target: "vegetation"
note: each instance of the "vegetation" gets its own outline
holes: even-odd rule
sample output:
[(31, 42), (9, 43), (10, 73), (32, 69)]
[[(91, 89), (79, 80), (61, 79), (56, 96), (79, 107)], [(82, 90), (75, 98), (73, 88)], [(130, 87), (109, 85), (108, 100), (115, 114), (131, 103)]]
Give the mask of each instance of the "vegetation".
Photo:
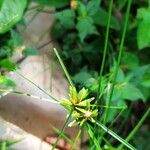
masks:
[[(146, 133), (149, 128), (148, 117), (150, 110), (149, 106), (150, 92), (150, 66), (149, 62), (150, 34), (150, 1), (146, 0), (141, 0), (137, 1), (131, 0), (112, 0), (108, 1), (96, 0), (32, 0), (39, 4), (32, 11), (43, 11), (46, 6), (51, 7), (55, 7), (55, 11), (52, 15), (56, 17), (51, 33), (54, 40), (58, 41), (60, 47), (59, 52), (54, 48), (54, 51), (70, 84), (69, 99), (64, 99), (59, 102), (68, 112), (68, 116), (64, 125), (58, 136), (56, 143), (52, 146), (54, 150), (59, 140), (64, 134), (65, 129), (67, 125), (72, 126), (79, 126), (79, 130), (75, 139), (70, 146), (74, 149), (78, 138), (82, 138), (82, 132), (86, 131), (89, 135), (88, 144), (88, 149), (99, 150), (107, 149), (112, 150), (134, 149), (142, 150), (146, 150), (150, 149), (148, 142), (150, 136)], [(29, 10), (27, 6), (33, 1), (21, 0), (0, 0), (0, 7), (0, 69), (1, 73), (0, 78), (0, 91), (13, 92), (17, 94), (24, 94), (13, 90), (16, 84), (4, 74), (8, 71), (14, 71), (18, 65), (10, 60), (16, 48), (23, 46), (23, 42), (20, 37), (16, 29), (15, 25), (19, 23), (23, 23), (24, 13)], [(36, 49), (24, 48), (23, 53), (25, 56), (37, 54)], [(70, 118), (75, 119), (70, 123)], [(136, 121), (133, 124), (132, 119)], [(12, 90), (8, 89), (12, 86)], [(55, 98), (53, 99), (59, 101)]]

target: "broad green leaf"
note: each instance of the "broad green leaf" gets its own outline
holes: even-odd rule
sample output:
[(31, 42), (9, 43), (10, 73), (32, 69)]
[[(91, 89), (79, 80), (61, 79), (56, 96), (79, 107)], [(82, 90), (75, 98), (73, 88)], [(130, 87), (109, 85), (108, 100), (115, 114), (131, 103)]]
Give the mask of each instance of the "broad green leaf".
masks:
[(17, 85), (14, 83), (14, 81), (13, 81), (7, 77), (5, 76), (0, 75), (0, 87), (12, 87)]
[(12, 54), (12, 50), (7, 46), (3, 46), (5, 47), (0, 48), (0, 59), (2, 60), (4, 58), (10, 57)]
[[(93, 20), (95, 24), (103, 26), (107, 26), (108, 18), (108, 14), (105, 10), (101, 8), (101, 10), (100, 8), (94, 16), (93, 14)], [(110, 27), (114, 29), (119, 30), (120, 29), (120, 25), (117, 19), (113, 16), (111, 16)]]
[(97, 30), (93, 22), (93, 19), (92, 18), (87, 16), (88, 17), (83, 17), (79, 18), (76, 28), (77, 28), (79, 35), (80, 38), (83, 43), (84, 39), (88, 36), (86, 35), (97, 34), (98, 34)]
[(14, 71), (17, 67), (15, 63), (8, 59), (2, 59), (4, 60), (0, 61), (0, 67), (7, 69), (9, 71)]
[(58, 8), (65, 7), (63, 6), (69, 5), (70, 0), (32, 0), (39, 3), (42, 5), (44, 5)]
[(70, 9), (66, 9), (66, 10), (59, 12), (58, 12), (55, 14), (56, 18), (60, 21), (61, 25), (67, 28), (71, 28), (74, 27), (75, 23), (74, 22), (75, 15), (74, 11)]
[(24, 10), (25, 10), (27, 2), (27, 0), (4, 0), (2, 6), (1, 5), (0, 16), (0, 33), (2, 33), (6, 32), (11, 28), (22, 18)]
[(150, 8), (140, 8), (139, 10), (138, 8), (137, 15), (138, 22), (137, 37), (137, 41), (139, 49), (144, 49), (142, 48), (149, 47), (150, 45)]
[(145, 71), (145, 75), (144, 73), (143, 78), (141, 84), (145, 87), (150, 88), (150, 66), (147, 71), (146, 73)]
[(92, 0), (88, 2), (87, 7), (86, 5), (88, 15), (92, 16), (92, 15), (96, 14), (100, 7), (100, 1), (102, 0)]
[(130, 79), (130, 83), (131, 81), (134, 85), (138, 86), (141, 85), (142, 81), (143, 83), (143, 78), (146, 73), (147, 75), (147, 71), (148, 73), (150, 69), (150, 65), (143, 65), (145, 66), (141, 66), (133, 70), (128, 76)]
[(121, 82), (119, 83), (124, 82), (125, 78), (125, 74), (124, 73), (120, 68), (117, 74), (116, 81), (117, 82)]
[(78, 73), (74, 76), (73, 77), (74, 82), (79, 83), (85, 85), (87, 81), (91, 78), (92, 78), (91, 74), (86, 71), (82, 71)]
[(56, 21), (54, 26), (52, 26), (51, 34), (53, 38), (54, 36), (55, 39), (62, 38), (66, 30), (62, 30), (62, 26), (59, 21)]
[(13, 45), (13, 47), (15, 47), (23, 45), (23, 41), (21, 37), (17, 31), (13, 30), (11, 30), (11, 41)]
[(130, 70), (137, 68), (139, 65), (139, 61), (138, 57), (134, 54), (130, 52), (124, 52), (121, 60), (122, 61), (121, 64), (126, 67), (128, 68), (126, 69), (132, 69)]
[(35, 48), (27, 48), (25, 49), (24, 49), (23, 53), (22, 51), (23, 55), (27, 56), (36, 55), (40, 54), (39, 53), (39, 51)]
[(122, 98), (134, 101), (140, 99), (145, 100), (144, 96), (140, 90), (132, 84), (128, 84), (130, 83), (126, 84), (127, 85), (123, 88), (122, 93)]
[(85, 4), (84, 4), (80, 1), (78, 1), (78, 5), (77, 10), (79, 18), (80, 17), (86, 17), (87, 15), (87, 10)]

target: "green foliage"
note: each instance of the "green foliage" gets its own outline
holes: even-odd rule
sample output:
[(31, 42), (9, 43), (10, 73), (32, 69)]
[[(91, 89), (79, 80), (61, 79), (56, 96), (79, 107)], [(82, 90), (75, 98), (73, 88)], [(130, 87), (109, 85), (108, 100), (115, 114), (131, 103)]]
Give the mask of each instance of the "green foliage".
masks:
[(13, 87), (17, 85), (12, 81), (12, 80), (5, 76), (0, 75), (0, 85), (1, 89), (3, 87)]
[[(77, 2), (77, 6), (75, 9), (71, 9), (67, 8), (60, 12), (58, 12), (59, 16), (58, 17), (56, 12), (56, 17), (57, 21), (52, 32), (53, 36), (57, 39), (62, 46), (63, 51), (62, 55), (67, 65), (68, 64), (72, 63), (71, 67), (68, 66), (70, 71), (73, 75), (73, 81), (80, 86), (85, 86), (89, 88), (95, 93), (98, 88), (99, 78), (97, 73), (98, 71), (97, 67), (100, 62), (98, 55), (102, 56), (103, 53), (102, 48), (103, 47), (102, 42), (104, 41), (103, 32), (107, 24), (108, 18), (108, 11), (104, 8), (103, 3), (100, 7), (101, 2), (98, 0), (92, 0), (87, 2), (79, 1)], [(127, 42), (128, 46), (123, 49), (127, 51), (125, 51), (122, 56), (120, 68), (125, 76), (119, 84), (118, 82), (116, 86), (121, 86), (122, 84), (126, 84), (119, 89), (119, 90), (115, 87), (114, 97), (119, 100), (114, 100), (117, 102), (121, 101), (121, 99), (135, 101), (139, 99), (146, 101), (148, 98), (148, 92), (149, 82), (148, 75), (145, 74), (145, 82), (141, 78), (140, 84), (133, 82), (133, 78), (135, 78), (131, 74), (142, 68), (140, 59), (139, 54), (135, 52), (136, 44), (133, 48), (132, 43), (128, 43), (128, 39)], [(119, 33), (122, 28), (122, 24), (124, 23), (124, 13), (123, 9), (127, 3), (127, 0), (122, 3), (117, 1), (114, 5), (119, 4), (119, 9), (115, 11), (120, 11), (122, 14), (122, 19), (117, 18), (117, 13), (116, 15), (112, 14), (110, 21), (111, 35), (112, 40), (109, 41), (108, 50), (109, 51), (107, 55), (108, 60), (106, 63), (106, 72), (112, 68), (113, 64), (114, 58), (109, 56), (116, 54), (116, 52), (118, 41), (117, 41), (120, 37)], [(142, 8), (138, 8), (137, 18), (139, 19), (137, 33), (140, 28), (140, 22), (148, 22), (149, 18), (148, 12), (148, 8), (144, 8), (144, 13)], [(106, 74), (103, 79), (108, 82), (102, 81), (106, 85), (113, 80)], [(128, 27), (128, 32), (136, 33), (134, 28), (130, 28), (130, 23)], [(66, 19), (72, 25), (66, 25)], [(140, 38), (145, 42), (148, 38), (145, 41), (145, 37)], [(137, 37), (142, 36), (142, 34), (137, 34)], [(113, 73), (108, 75), (113, 77)], [(69, 14), (67, 16), (67, 12), (72, 12)], [(129, 93), (131, 89), (134, 92)], [(60, 29), (64, 26), (63, 31)], [(136, 19), (132, 21), (136, 23)], [(149, 31), (144, 33), (149, 34)], [(130, 41), (130, 34), (128, 34), (129, 38)], [(132, 15), (132, 9), (131, 11), (131, 17)], [(62, 36), (65, 37), (62, 40)], [(144, 30), (147, 31), (145, 27)], [(86, 66), (88, 62), (88, 67)], [(93, 11), (93, 7), (95, 8)], [(59, 15), (62, 13), (63, 15)]]
[(4, 33), (11, 29), (18, 21), (22, 18), (24, 10), (25, 10), (27, 2), (27, 0), (19, 1), (21, 0), (11, 0), (13, 1), (8, 0), (4, 0), (1, 7), (0, 12), (0, 33)]
[(98, 34), (98, 33), (93, 23), (93, 21), (91, 17), (82, 17), (84, 18), (79, 18), (78, 22), (76, 26), (77, 30), (78, 30), (79, 36), (82, 42), (83, 42), (83, 41), (87, 35), (94, 34)]
[(57, 12), (55, 15), (55, 16), (60, 22), (63, 27), (68, 28), (73, 28), (75, 25), (74, 19), (75, 15), (75, 12), (73, 10), (67, 9), (61, 12)]
[(127, 69), (132, 70), (138, 67), (139, 65), (139, 60), (137, 55), (131, 52), (124, 52), (122, 58), (121, 63), (123, 68), (124, 67)]
[(21, 140), (0, 140), (0, 149), (3, 150), (7, 150), (13, 145), (19, 142)]
[(39, 51), (35, 48), (25, 48), (22, 53), (23, 53), (24, 56), (37, 55), (39, 54)]
[(122, 98), (135, 101), (135, 100), (142, 99), (144, 100), (145, 99), (141, 91), (133, 85), (132, 84), (128, 84), (121, 90), (123, 90), (122, 94)]
[(5, 69), (9, 71), (13, 71), (17, 68), (15, 63), (8, 59), (4, 59), (0, 61), (0, 67)]
[(138, 23), (137, 38), (138, 45), (139, 49), (144, 49), (142, 48), (149, 47), (150, 45), (150, 27), (149, 29), (150, 25), (150, 8), (139, 8), (137, 14)]
[[(93, 15), (93, 19), (95, 24), (101, 26), (106, 26), (107, 25), (108, 15), (107, 11), (105, 11), (105, 10), (101, 8), (101, 9), (98, 10), (97, 13)], [(111, 16), (111, 21), (110, 26), (112, 29), (119, 30), (120, 28), (119, 21), (113, 16)]]
[[(118, 129), (129, 125), (122, 119), (127, 118), (128, 122), (132, 122), (131, 117), (136, 120), (140, 117), (135, 114), (136, 110), (133, 111), (132, 106), (140, 103), (139, 112), (141, 111), (141, 104), (146, 106), (150, 97), (150, 68), (148, 54), (150, 43), (150, 33), (149, 29), (150, 23), (150, 11), (149, 7), (146, 7), (148, 3), (147, 0), (137, 1), (132, 1), (130, 16), (128, 12), (131, 0), (116, 1), (86, 0), (30, 0), (38, 3), (41, 12), (44, 6), (55, 7), (56, 9), (54, 16), (56, 19), (51, 33), (54, 39), (58, 41), (62, 50), (61, 56), (64, 60), (71, 75), (71, 79), (68, 72), (56, 49), (54, 51), (60, 63), (71, 86), (68, 99), (63, 99), (60, 103), (68, 112), (68, 116), (55, 144), (54, 143), (53, 149), (55, 148), (66, 127), (71, 116), (73, 120), (68, 126), (80, 126), (82, 129), (84, 126), (89, 135), (90, 149), (111, 149), (115, 150), (119, 149), (118, 143), (114, 144), (114, 140), (109, 139), (108, 135), (103, 133), (103, 130), (130, 149), (136, 149), (128, 143), (131, 138), (137, 131), (137, 127), (134, 128), (129, 136), (127, 132), (124, 133)], [(28, 47), (24, 48), (23, 42), (18, 32), (14, 29), (14, 26), (22, 17), (27, 4), (27, 0), (21, 1), (17, 0), (7, 1), (7, 0), (0, 1), (0, 52), (0, 71), (14, 71), (18, 66), (10, 60), (16, 48), (23, 47), (23, 56), (37, 55), (39, 53), (37, 49)], [(15, 86), (15, 83), (10, 79), (4, 75), (0, 75), (0, 86), (5, 89)], [(110, 127), (114, 129), (116, 127), (119, 134), (113, 132)], [(101, 67), (104, 67), (102, 74), (98, 74)], [(132, 141), (137, 147), (142, 149), (133, 139)], [(122, 139), (119, 135), (127, 136), (127, 139)], [(26, 95), (20, 92), (11, 91), (17, 94)], [(101, 62), (106, 55), (106, 60), (104, 64)], [(129, 114), (128, 108), (126, 111), (123, 110), (128, 107), (131, 111)], [(4, 141), (3, 147), (8, 144)], [(124, 111), (123, 116), (119, 117), (123, 111)], [(130, 125), (128, 129), (129, 131), (132, 127)], [(142, 119), (142, 124), (146, 117)], [(35, 85), (33, 82), (27, 79), (30, 82)], [(115, 121), (116, 125), (112, 126)], [(138, 49), (142, 49), (142, 51), (138, 51)], [(80, 131), (77, 137), (79, 137)]]
[(40, 3), (38, 4), (49, 6), (58, 8), (63, 7), (69, 4), (69, 0), (32, 0), (34, 1)]

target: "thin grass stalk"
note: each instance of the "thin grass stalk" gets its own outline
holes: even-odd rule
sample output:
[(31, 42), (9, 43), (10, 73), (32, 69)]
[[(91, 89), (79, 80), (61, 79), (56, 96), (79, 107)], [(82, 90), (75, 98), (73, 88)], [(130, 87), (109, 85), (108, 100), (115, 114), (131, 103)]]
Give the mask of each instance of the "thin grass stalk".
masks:
[[(137, 131), (141, 126), (146, 118), (147, 118), (150, 113), (150, 108), (148, 108), (148, 109), (145, 113), (137, 124), (127, 137), (125, 140), (128, 142), (130, 141), (133, 136), (134, 136)], [(124, 145), (122, 143), (118, 148), (118, 150), (122, 150)]]
[(97, 121), (94, 122), (106, 132), (116, 139), (124, 145), (131, 150), (136, 150), (136, 148), (135, 148), (125, 140), (119, 136), (114, 132), (106, 127), (106, 126), (101, 123)]
[(114, 150), (114, 147), (110, 144), (110, 140), (109, 142), (104, 136), (103, 138), (104, 142), (107, 144), (110, 150)]
[(67, 70), (58, 52), (55, 47), (54, 49), (53, 49), (57, 57), (62, 68), (71, 86), (75, 86), (74, 85)]
[(28, 81), (40, 90), (44, 93), (51, 98), (56, 101), (59, 101), (57, 99), (48, 93), (43, 89), (34, 83), (34, 82), (27, 78), (23, 75), (18, 72), (16, 72), (16, 73), (26, 80)]
[(128, 119), (129, 115), (131, 112), (133, 105), (133, 101), (128, 108), (127, 111), (126, 115), (124, 119), (120, 125), (117, 131), (118, 131), (118, 134), (123, 128), (123, 127)]
[[(68, 143), (72, 145), (73, 144), (72, 140), (69, 140), (71, 139), (64, 134), (62, 134), (62, 136)], [(60, 133), (60, 130), (56, 128), (56, 127), (51, 124), (50, 123), (51, 128), (58, 134)]]
[(6, 150), (7, 149), (7, 145), (6, 147), (7, 143), (6, 141), (3, 141), (1, 145), (1, 150)]
[(76, 135), (76, 136), (71, 146), (71, 150), (73, 150), (75, 146), (75, 143), (76, 145), (78, 138), (79, 140), (80, 134), (81, 136), (82, 129), (80, 128)]
[(21, 91), (10, 90), (0, 89), (0, 92), (4, 92), (4, 94), (2, 94), (1, 93), (0, 98), (5, 96), (10, 93), (17, 94), (18, 95), (30, 97), (36, 99), (43, 101), (55, 103), (59, 104), (57, 103), (59, 103), (57, 99), (50, 99), (37, 96), (27, 93), (19, 92)]
[[(108, 127), (109, 128), (113, 126), (113, 125), (117, 120), (122, 113), (125, 109), (122, 109), (116, 117), (111, 123)], [(102, 132), (100, 138), (99, 137), (100, 141), (100, 145), (102, 141), (101, 139), (103, 139), (106, 132)]]
[(58, 143), (60, 139), (64, 133), (65, 130), (71, 117), (73, 111), (71, 111), (64, 124), (61, 130), (55, 143), (52, 148), (52, 150), (53, 150), (57, 147), (56, 146)]
[(91, 126), (87, 123), (86, 127), (87, 125), (87, 131), (94, 144), (92, 148), (96, 149), (95, 148), (97, 149), (95, 150), (102, 150), (102, 148), (101, 148), (98, 140), (95, 136), (95, 132), (93, 130), (92, 132)]
[[(127, 9), (125, 17), (125, 22), (122, 35), (121, 42), (119, 48), (119, 53), (116, 66), (115, 65), (114, 78), (112, 83), (112, 87), (111, 89), (109, 98), (108, 102), (108, 106), (110, 106), (113, 94), (114, 88), (116, 82), (116, 78), (118, 73), (119, 67), (120, 64), (123, 51), (123, 49), (125, 38), (126, 33), (127, 29), (128, 21), (130, 12), (130, 8), (131, 6), (132, 0), (128, 0)], [(103, 123), (106, 124), (108, 114), (109, 110), (109, 107), (107, 110), (106, 108), (105, 115)]]
[(110, 1), (108, 16), (108, 20), (106, 29), (106, 33), (104, 46), (103, 55), (101, 67), (99, 75), (100, 76), (98, 90), (97, 92), (98, 100), (99, 101), (101, 90), (101, 88), (102, 76), (105, 64), (107, 51), (108, 45), (109, 33), (111, 18), (111, 16), (113, 4), (113, 0)]

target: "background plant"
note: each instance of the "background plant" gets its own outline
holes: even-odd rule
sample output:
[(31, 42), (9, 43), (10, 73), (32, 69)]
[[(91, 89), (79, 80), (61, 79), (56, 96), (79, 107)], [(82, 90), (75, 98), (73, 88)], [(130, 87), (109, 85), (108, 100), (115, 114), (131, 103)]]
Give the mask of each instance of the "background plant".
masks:
[[(145, 0), (133, 1), (129, 4), (130, 1), (125, 0), (121, 1), (117, 0), (115, 1), (85, 0), (50, 0), (32, 0), (39, 4), (36, 11), (42, 11), (45, 6), (55, 7), (57, 9), (53, 14), (56, 19), (51, 33), (54, 39), (58, 41), (61, 53), (60, 54), (72, 79), (67, 77), (69, 81), (73, 80), (77, 89), (84, 87), (88, 88), (89, 94), (95, 97), (94, 105), (97, 105), (97, 109), (99, 110), (97, 120), (105, 125), (112, 128), (116, 133), (126, 138), (125, 141), (131, 140), (131, 143), (139, 149), (149, 149), (149, 146), (143, 141), (148, 137), (143, 130), (137, 132), (142, 123), (147, 118), (143, 115), (149, 106), (150, 88), (150, 71), (149, 58), (150, 36), (150, 16), (149, 1)], [(9, 59), (12, 55), (14, 53), (15, 47), (22, 46), (23, 43), (15, 29), (15, 24), (23, 18), (23, 13), (26, 9), (27, 5), (33, 1), (22, 1), (16, 0), (14, 1), (2, 0), (0, 4), (1, 9), (0, 16), (0, 31), (1, 35), (0, 60), (1, 73), (5, 70), (11, 71), (16, 68), (16, 64)], [(86, 128), (89, 134), (90, 149), (101, 148), (114, 149), (117, 147), (122, 148), (122, 146), (106, 134), (99, 128), (90, 124)], [(2, 87), (15, 86), (15, 83), (2, 74), (0, 77), (0, 84)], [(140, 135), (144, 140), (142, 140), (141, 144), (138, 144), (138, 138), (133, 138), (134, 134)], [(33, 49), (25, 49), (24, 55), (33, 54)], [(137, 125), (132, 120), (138, 121), (140, 117), (141, 119)], [(148, 120), (145, 124), (146, 128), (148, 128)], [(94, 132), (95, 128), (98, 129), (96, 133)], [(93, 142), (97, 146), (93, 147)], [(10, 8), (10, 12), (6, 11)], [(60, 135), (63, 133), (64, 129), (63, 129)]]

